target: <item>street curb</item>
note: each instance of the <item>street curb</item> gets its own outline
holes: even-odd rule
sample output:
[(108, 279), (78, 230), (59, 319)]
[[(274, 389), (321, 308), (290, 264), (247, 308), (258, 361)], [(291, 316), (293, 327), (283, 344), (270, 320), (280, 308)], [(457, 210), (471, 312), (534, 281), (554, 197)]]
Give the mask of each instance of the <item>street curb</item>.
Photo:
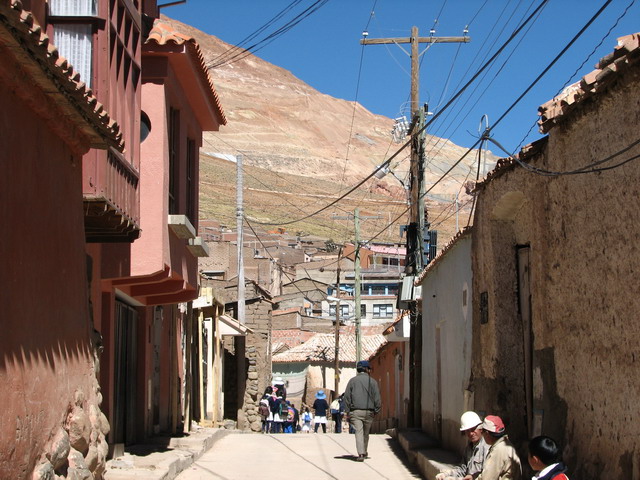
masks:
[(441, 471), (452, 468), (458, 464), (458, 456), (452, 452), (439, 448), (439, 443), (420, 430), (414, 429), (407, 429), (396, 433), (400, 444), (412, 464), (416, 466), (426, 480), (434, 480), (436, 475)]
[(219, 440), (231, 432), (232, 430), (203, 428), (184, 437), (158, 438), (151, 440), (148, 444), (132, 446), (123, 456), (108, 461), (104, 476), (104, 480), (172, 480), (180, 473), (192, 465)]

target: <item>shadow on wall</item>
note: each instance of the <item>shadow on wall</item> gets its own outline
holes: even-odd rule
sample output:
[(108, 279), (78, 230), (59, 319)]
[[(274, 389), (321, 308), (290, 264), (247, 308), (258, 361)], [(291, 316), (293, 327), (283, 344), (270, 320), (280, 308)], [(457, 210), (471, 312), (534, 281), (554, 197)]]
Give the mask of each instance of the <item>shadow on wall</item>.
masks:
[(4, 374), (9, 371), (19, 369), (23, 367), (31, 368), (37, 366), (46, 366), (54, 374), (70, 362), (77, 362), (84, 361), (92, 356), (92, 349), (88, 341), (77, 340), (62, 342), (50, 334), (51, 343), (43, 340), (36, 342), (31, 339), (27, 339), (23, 342), (16, 341), (12, 347), (7, 348), (3, 340), (2, 345), (3, 354), (0, 358), (0, 373)]

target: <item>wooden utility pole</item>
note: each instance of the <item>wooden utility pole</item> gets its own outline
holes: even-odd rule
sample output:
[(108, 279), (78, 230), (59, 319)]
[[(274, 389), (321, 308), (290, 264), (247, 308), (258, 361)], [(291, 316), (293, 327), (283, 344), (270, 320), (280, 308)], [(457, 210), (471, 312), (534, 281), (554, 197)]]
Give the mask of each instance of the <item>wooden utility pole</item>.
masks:
[[(411, 94), (412, 134), (411, 150), (409, 223), (407, 231), (407, 252), (405, 272), (408, 275), (416, 275), (423, 269), (424, 231), (427, 216), (424, 206), (426, 163), (424, 153), (424, 144), (426, 133), (424, 128), (425, 122), (426, 109), (419, 109), (419, 43), (426, 43), (430, 44), (439, 43), (470, 43), (470, 37), (436, 37), (432, 35), (428, 37), (419, 37), (418, 29), (415, 25), (411, 31), (411, 37), (397, 38), (363, 39), (360, 43), (364, 45), (399, 44), (411, 43)], [(411, 369), (410, 374), (410, 399), (408, 417), (409, 426), (416, 427), (421, 427), (421, 384), (422, 330), (421, 307), (414, 302), (410, 307), (411, 317), (410, 352), (409, 353)]]
[[(237, 243), (237, 278), (238, 282), (237, 289), (237, 319), (239, 323), (243, 325), (246, 323), (245, 314), (245, 285), (243, 251), (243, 218), (244, 214), (243, 205), (243, 170), (242, 155), (236, 155), (237, 171), (237, 202), (236, 209), (237, 231), (236, 239)], [(244, 411), (244, 395), (248, 381), (246, 371), (246, 336), (235, 336), (236, 374), (238, 388), (236, 394), (238, 427), (243, 429), (249, 424), (245, 424), (246, 418)]]
[(241, 324), (245, 324), (245, 288), (243, 250), (243, 199), (243, 170), (242, 155), (236, 155), (237, 171), (237, 197), (236, 202), (237, 238), (237, 275), (238, 283), (237, 287), (238, 305), (237, 319)]
[(455, 37), (435, 37), (437, 36), (421, 37), (418, 36), (418, 28), (414, 25), (412, 28), (411, 37), (387, 38), (371, 39), (365, 38), (359, 42), (363, 45), (402, 44), (411, 44), (411, 105), (412, 115), (416, 114), (418, 109), (419, 99), (419, 43), (426, 43), (430, 44), (439, 43), (467, 43), (471, 40), (469, 36)]
[[(371, 39), (365, 38), (360, 41), (361, 45), (406, 44), (411, 44), (411, 112), (413, 120), (413, 132), (421, 132), (424, 124), (424, 118), (418, 118), (419, 113), (419, 60), (420, 56), (419, 49), (419, 44), (452, 43), (468, 43), (472, 39), (467, 36), (441, 37), (434, 36), (422, 37), (418, 36), (418, 27), (412, 26), (411, 37), (385, 38)], [(417, 138), (416, 141), (412, 142), (410, 196), (411, 200), (410, 211), (410, 222), (416, 225), (418, 240), (421, 240), (424, 223), (424, 210), (419, 208), (418, 204), (422, 201), (420, 194), (424, 189), (424, 164), (424, 159), (418, 148), (419, 142)], [(414, 252), (407, 251), (408, 256), (415, 256)], [(421, 241), (414, 243), (421, 249)], [(421, 267), (421, 258), (415, 267)], [(421, 257), (418, 255), (413, 258)]]
[(360, 228), (360, 219), (376, 219), (383, 218), (380, 216), (366, 216), (362, 217), (358, 214), (360, 209), (356, 208), (353, 215), (343, 216), (332, 215), (332, 219), (354, 219), (355, 235), (354, 255), (355, 271), (354, 293), (355, 301), (354, 313), (356, 333), (356, 361), (361, 361), (361, 284), (360, 261), (360, 242), (359, 238)]

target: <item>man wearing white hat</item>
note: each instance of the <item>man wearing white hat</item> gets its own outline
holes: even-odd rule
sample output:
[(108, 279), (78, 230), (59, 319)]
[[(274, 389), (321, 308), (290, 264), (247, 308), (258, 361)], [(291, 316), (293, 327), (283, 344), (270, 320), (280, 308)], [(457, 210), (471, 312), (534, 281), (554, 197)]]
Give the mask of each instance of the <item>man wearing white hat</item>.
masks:
[(462, 414), (460, 421), (461, 422), (460, 431), (465, 434), (469, 442), (464, 452), (463, 463), (450, 470), (444, 470), (435, 476), (437, 480), (452, 480), (459, 479), (470, 480), (474, 479), (482, 472), (484, 461), (488, 453), (489, 448), (484, 439), (482, 433), (482, 421), (476, 412), (468, 411)]

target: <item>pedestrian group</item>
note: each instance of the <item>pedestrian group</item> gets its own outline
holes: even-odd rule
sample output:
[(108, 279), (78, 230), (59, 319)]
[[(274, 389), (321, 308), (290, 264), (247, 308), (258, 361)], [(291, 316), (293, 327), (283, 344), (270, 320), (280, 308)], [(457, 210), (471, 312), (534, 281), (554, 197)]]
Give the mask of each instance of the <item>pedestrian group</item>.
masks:
[[(305, 406), (301, 414), (286, 398), (286, 387), (281, 377), (274, 379), (274, 385), (267, 388), (260, 402), (259, 412), (263, 423), (263, 433), (310, 433), (312, 429), (317, 434), (322, 427), (322, 433), (327, 433), (328, 414), (334, 422), (334, 433), (341, 433), (343, 416), (347, 416), (350, 432), (355, 434), (357, 455), (354, 461), (363, 462), (369, 457), (368, 448), (370, 431), (375, 416), (381, 409), (381, 397), (377, 382), (370, 376), (371, 366), (368, 361), (358, 361), (356, 367), (357, 375), (350, 379), (343, 394), (336, 398), (329, 404), (324, 390), (317, 391), (311, 408)], [(520, 458), (509, 439), (502, 419), (495, 415), (488, 415), (483, 419), (475, 412), (469, 411), (462, 414), (460, 421), (460, 430), (468, 440), (462, 463), (450, 469), (443, 470), (435, 476), (436, 480), (521, 480), (523, 476)], [(536, 472), (531, 480), (570, 480), (565, 473), (567, 469), (561, 459), (560, 448), (552, 438), (545, 436), (537, 436), (528, 442), (528, 464)]]
[[(461, 417), (461, 430), (469, 441), (461, 464), (452, 469), (443, 470), (436, 475), (436, 480), (520, 480), (522, 476), (522, 468), (520, 459), (506, 432), (505, 426), (500, 416), (488, 415), (482, 420), (477, 413), (471, 411), (463, 413)], [(537, 436), (529, 441), (528, 448), (528, 463), (536, 473), (531, 480), (569, 480), (566, 474), (566, 467), (561, 460), (560, 450), (557, 444), (552, 438), (545, 436)]]

